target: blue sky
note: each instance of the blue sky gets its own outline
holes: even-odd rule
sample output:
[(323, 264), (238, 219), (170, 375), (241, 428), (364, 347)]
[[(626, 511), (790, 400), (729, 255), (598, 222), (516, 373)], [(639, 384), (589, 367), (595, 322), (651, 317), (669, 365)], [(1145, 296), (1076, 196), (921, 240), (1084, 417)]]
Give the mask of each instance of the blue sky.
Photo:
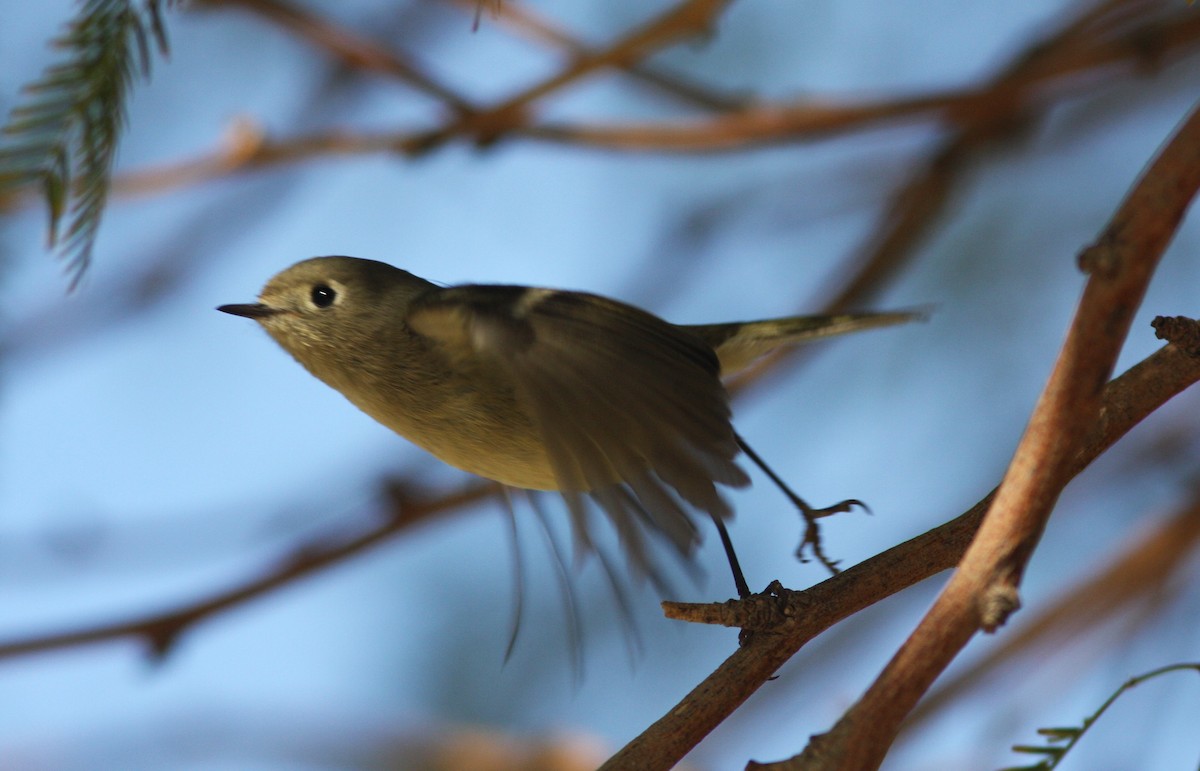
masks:
[[(943, 135), (929, 122), (744, 153), (664, 156), (513, 141), (483, 151), (455, 144), (425, 158), (336, 157), (115, 202), (106, 215), (93, 266), (74, 294), (44, 243), (44, 213), (30, 208), (0, 220), (8, 348), (0, 402), (0, 641), (173, 605), (244, 580), (307, 540), (362, 530), (378, 515), (379, 478), (399, 473), (450, 491), (468, 481), (375, 424), (302, 370), (251, 323), (214, 312), (217, 304), (250, 301), (268, 276), (306, 256), (344, 253), (387, 261), (437, 282), (505, 282), (576, 288), (613, 295), (681, 323), (765, 317), (815, 309), (842, 259), (860, 247), (891, 192)], [(473, 725), (524, 736), (580, 734), (611, 752), (660, 715), (734, 649), (736, 633), (664, 621), (648, 588), (637, 594), (642, 648), (631, 667), (617, 613), (594, 564), (574, 580), (585, 621), (584, 681), (574, 685), (559, 593), (531, 511), (518, 512), (530, 580), (523, 643), (505, 666), (513, 562), (501, 509), (490, 503), (429, 525), (191, 629), (159, 665), (130, 640), (0, 661), (0, 757), (20, 758), (15, 768), (373, 768), (389, 743)], [(1194, 56), (1143, 80), (1122, 80), (1054, 109), (1020, 138), (978, 156), (910, 268), (871, 304), (878, 309), (933, 305), (930, 322), (823, 344), (817, 357), (765, 380), (734, 405), (737, 429), (811, 502), (863, 498), (876, 514), (843, 516), (826, 524), (826, 547), (849, 565), (962, 512), (997, 482), (1053, 361), (1084, 280), (1073, 262), (1193, 101), (1200, 63)], [(712, 40), (676, 47), (654, 61), (726, 89), (776, 98), (815, 93), (849, 99), (965, 86), (993, 72), (1031, 38), (1052, 30), (1061, 4), (906, 3), (733, 3)], [(243, 118), (278, 138), (335, 127), (379, 130), (437, 125), (438, 105), (395, 83), (357, 74), (332, 81), (327, 60), (265, 22), (229, 9), (168, 14), (172, 54), (135, 93), (118, 167), (128, 171), (208, 153)], [(1131, 674), (1197, 655), (1196, 596), (1185, 592), (1165, 609), (1154, 632), (1106, 645), (1085, 641), (1035, 675), (979, 695), (894, 752), (894, 768), (988, 767), (1015, 762), (1006, 746), (1031, 740), (1036, 726), (1076, 720)], [(1034, 610), (1188, 497), (1185, 475), (1194, 473), (1197, 395), (1186, 393), (1069, 488), (1030, 568), (1025, 605)], [(940, 576), (860, 615), (807, 648), (690, 758), (697, 767), (728, 768), (796, 753), (808, 734), (826, 729), (877, 673), (943, 583)], [(469, 15), (417, 5), (357, 2), (317, 8), (365, 34), (389, 35), (445, 80), (484, 102), (512, 93), (560, 64), (488, 22), (472, 35)], [(1111, 732), (1080, 748), (1082, 767), (1184, 768), (1197, 757), (1186, 727), (1200, 704), (1196, 689), (1173, 681), (1144, 686)], [(792, 510), (764, 478), (731, 498), (739, 513), (732, 530), (752, 585), (808, 586), (825, 576), (790, 556), (799, 531)], [(6, 3), (0, 35), (0, 109), (54, 57), (45, 43), (69, 15), (70, 3)], [(1196, 314), (1198, 227), (1185, 222), (1136, 320), (1123, 367), (1158, 348), (1147, 323), (1154, 315)], [(615, 122), (697, 116), (608, 74), (547, 103), (545, 119)], [(521, 3), (603, 42), (650, 15), (645, 4)], [(731, 589), (718, 542), (710, 537), (698, 559), (709, 578), (680, 590), (689, 599), (724, 599)], [(138, 303), (148, 265), (176, 282), (146, 307)], [(1182, 451), (1153, 455), (1175, 430)], [(969, 661), (995, 643), (981, 637), (964, 654)]]

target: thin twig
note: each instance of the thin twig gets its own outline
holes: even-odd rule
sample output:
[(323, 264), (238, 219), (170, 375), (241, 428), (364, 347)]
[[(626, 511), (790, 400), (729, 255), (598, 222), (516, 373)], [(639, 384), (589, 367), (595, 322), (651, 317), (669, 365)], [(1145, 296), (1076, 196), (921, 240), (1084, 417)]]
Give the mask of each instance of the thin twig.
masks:
[(379, 74), (402, 81), (420, 91), (441, 101), (461, 115), (471, 114), (476, 109), (467, 99), (435, 79), (416, 65), (413, 60), (390, 47), (386, 47), (293, 4), (280, 0), (198, 0), (195, 4), (202, 7), (239, 7), (274, 23), (332, 55), (348, 67)]
[(683, 0), (677, 5), (603, 49), (571, 61), (560, 72), (469, 118), (460, 118), (435, 131), (429, 132), (407, 146), (407, 150), (416, 155), (429, 152), (456, 135), (473, 135), (479, 144), (488, 144), (516, 128), (527, 124), (526, 113), (537, 100), (609, 67), (623, 67), (641, 60), (672, 43), (710, 31), (717, 19), (731, 0)]
[[(753, 100), (744, 96), (721, 93), (686, 77), (640, 61), (618, 65), (620, 69), (635, 79), (673, 96), (689, 104), (707, 109), (725, 112), (747, 107)], [(519, 2), (498, 4), (491, 19), (501, 26), (506, 26), (530, 40), (556, 48), (576, 58), (596, 56), (595, 50)], [(478, 10), (478, 0), (448, 0), (454, 5), (473, 14)]]

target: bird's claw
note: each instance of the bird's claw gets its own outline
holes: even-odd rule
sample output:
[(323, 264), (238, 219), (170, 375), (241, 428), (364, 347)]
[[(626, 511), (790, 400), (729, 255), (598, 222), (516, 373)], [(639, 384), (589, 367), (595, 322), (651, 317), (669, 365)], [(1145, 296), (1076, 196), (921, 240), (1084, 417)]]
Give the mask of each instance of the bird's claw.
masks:
[(808, 562), (809, 558), (805, 556), (806, 547), (811, 550), (813, 557), (834, 575), (840, 572), (837, 561), (829, 558), (824, 552), (817, 523), (819, 519), (841, 513), (848, 513), (858, 506), (870, 515), (871, 509), (859, 499), (847, 499), (827, 507), (816, 509), (796, 498), (795, 502), (805, 520), (805, 530), (803, 538), (794, 555), (802, 562)]
[(801, 510), (806, 520), (814, 520), (830, 516), (841, 513), (847, 513), (853, 510), (856, 506), (861, 508), (868, 514), (872, 514), (871, 509), (863, 501), (856, 499), (847, 499), (827, 507), (818, 509), (804, 506)]

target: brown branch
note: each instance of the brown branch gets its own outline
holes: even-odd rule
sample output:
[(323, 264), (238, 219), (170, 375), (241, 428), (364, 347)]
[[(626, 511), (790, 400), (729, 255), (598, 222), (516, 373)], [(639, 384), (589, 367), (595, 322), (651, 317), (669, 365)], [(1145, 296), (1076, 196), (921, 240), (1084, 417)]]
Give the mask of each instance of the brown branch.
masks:
[(632, 152), (706, 153), (734, 151), (811, 139), (881, 121), (915, 120), (937, 111), (951, 124), (974, 131), (1008, 129), (1023, 112), (1039, 100), (1056, 102), (1094, 87), (1101, 77), (1119, 75), (1115, 68), (1139, 75), (1193, 49), (1200, 38), (1200, 15), (1194, 9), (1184, 8), (1164, 19), (1138, 19), (1136, 24), (1116, 30), (1093, 31), (1093, 36), (1079, 41), (1080, 31), (1073, 25), (1052, 41), (1039, 41), (988, 85), (907, 98), (847, 103), (805, 101), (789, 104), (756, 105), (735, 113), (683, 123), (649, 123), (637, 125), (597, 125), (543, 124), (520, 131), (522, 136), (556, 142)]
[[(141, 196), (283, 165), (335, 157), (384, 153), (397, 154), (425, 141), (429, 134), (418, 132), (389, 132), (367, 133), (339, 130), (286, 139), (271, 139), (247, 120), (234, 125), (224, 146), (209, 154), (185, 161), (121, 174), (114, 178), (113, 193), (120, 196)], [(889, 102), (875, 105), (850, 106), (838, 111), (843, 118), (838, 128), (868, 127), (871, 122), (904, 117), (908, 108)], [(931, 113), (937, 105), (958, 98), (952, 94), (911, 101), (909, 105), (925, 104)], [(512, 127), (511, 135), (537, 139), (539, 128)], [(27, 194), (22, 202), (30, 204), (41, 199)], [(17, 202), (0, 201), (0, 211)], [(814, 125), (813, 132), (822, 133), (827, 130)]]
[(815, 737), (801, 755), (766, 768), (842, 769), (876, 768), (882, 761), (905, 717), (939, 674), (978, 631), (998, 628), (1019, 605), (1018, 588), (1027, 562), (1063, 487), (1072, 476), (1070, 466), (1090, 422), (1101, 412), (1101, 386), (1108, 377), (1154, 269), (1200, 184), (1200, 111), (1195, 109), (1136, 185), (1097, 242), (1080, 255), (1080, 265), (1090, 276), (1060, 357), (977, 536), (933, 607), (873, 684), (827, 734)]
[[(410, 57), (351, 31), (329, 20), (282, 0), (197, 0), (196, 5), (203, 8), (239, 7), (276, 24), (319, 49), (323, 49), (347, 67), (378, 74), (402, 81), (422, 92), (441, 100), (461, 115), (471, 115), (477, 110), (475, 105), (419, 68)], [(575, 61), (569, 66), (578, 67), (583, 61), (599, 59), (603, 54), (589, 47), (531, 11), (514, 3), (496, 4), (490, 13), (496, 21), (538, 42), (551, 45), (571, 55)], [(669, 73), (636, 61), (612, 63), (637, 79), (685, 101), (704, 108), (725, 111), (741, 108), (748, 102), (745, 98), (721, 94), (677, 74)], [(453, 4), (475, 15), (481, 10), (479, 0), (450, 0)]]
[(146, 642), (151, 652), (160, 657), (166, 655), (181, 635), (211, 617), (322, 570), (381, 543), (392, 536), (438, 514), (454, 510), (495, 494), (497, 486), (491, 483), (475, 483), (459, 492), (430, 501), (412, 501), (399, 486), (389, 485), (388, 493), (393, 501), (394, 514), (385, 523), (358, 536), (332, 546), (327, 543), (296, 549), (262, 571), (260, 575), (227, 589), (215, 592), (207, 598), (187, 602), (174, 609), (135, 616), (127, 619), (54, 634), (36, 635), (0, 643), (0, 659), (122, 638), (140, 638)]
[[(663, 716), (611, 758), (603, 768), (609, 771), (629, 769), (669, 769), (736, 709), (806, 643), (840, 621), (958, 563), (994, 497), (994, 491), (961, 516), (926, 533), (876, 555), (803, 592), (786, 592), (787, 604), (776, 611), (789, 622), (773, 634), (755, 633), (727, 660)], [(1200, 360), (1168, 345), (1113, 380), (1104, 389), (1101, 414), (1068, 469), (1076, 475), (1142, 420), (1175, 395), (1200, 380)]]
[[(1200, 501), (1199, 497), (1153, 527), (1152, 531), (1126, 545), (1117, 556), (1101, 560), (1102, 569), (1068, 590), (1044, 607), (1019, 630), (1008, 636), (1004, 642), (939, 687), (919, 704), (902, 726), (906, 736), (920, 722), (928, 720), (955, 703), (958, 697), (1005, 664), (1012, 666), (1014, 659), (1045, 661), (1055, 651), (1061, 653), (1061, 643), (1122, 615), (1130, 614), (1139, 619), (1161, 607), (1164, 597), (1170, 594), (1169, 584), (1179, 577), (1200, 542)], [(1135, 621), (1137, 628), (1145, 628), (1141, 621)]]
[[(724, 112), (746, 107), (750, 101), (747, 97), (720, 93), (685, 77), (639, 61), (619, 65), (620, 69), (635, 79), (695, 106)], [(575, 58), (592, 57), (596, 55), (595, 49), (578, 40), (520, 3), (499, 3), (491, 15), (494, 21), (513, 30), (530, 40), (556, 48)], [(475, 14), (479, 8), (478, 0), (448, 0), (454, 5)]]
[[(130, 197), (143, 196), (221, 178), (298, 162), (343, 156), (398, 152), (399, 145), (411, 140), (414, 135), (385, 132), (371, 134), (336, 131), (279, 141), (270, 141), (257, 125), (242, 119), (232, 126), (221, 148), (207, 155), (179, 163), (150, 168), (120, 175), (114, 178), (112, 189), (115, 195)], [(36, 197), (26, 196), (26, 202), (36, 202)]]
[[(222, 147), (210, 153), (192, 159), (124, 173), (113, 177), (113, 195), (127, 197), (149, 195), (240, 174), (269, 169), (282, 165), (338, 157), (400, 152), (428, 135), (418, 132), (383, 132), (369, 133), (341, 130), (317, 133), (286, 139), (270, 139), (252, 120), (242, 119), (232, 125)], [(861, 119), (845, 121), (841, 127), (848, 128), (900, 114), (899, 109), (882, 105), (845, 108), (844, 114), (857, 113)], [(18, 198), (0, 199), (0, 211), (40, 201), (38, 197), (28, 194)], [(513, 128), (514, 135), (534, 137), (537, 129)], [(954, 94), (941, 97), (930, 97), (930, 110), (938, 99), (954, 99)]]
[(609, 67), (625, 67), (642, 59), (675, 42), (710, 31), (730, 0), (683, 0), (679, 4), (604, 49), (580, 57), (571, 62), (558, 73), (526, 89), (497, 105), (466, 118), (461, 118), (439, 129), (427, 133), (407, 145), (406, 149), (413, 154), (422, 154), (436, 148), (455, 135), (473, 134), (478, 144), (487, 144), (526, 123), (525, 114), (532, 103), (553, 92)]
[(732, 152), (804, 140), (809, 141), (831, 134), (882, 122), (928, 119), (930, 114), (948, 110), (956, 105), (977, 102), (982, 94), (972, 88), (899, 99), (862, 100), (840, 104), (835, 98), (823, 102), (808, 98), (798, 102), (755, 105), (734, 113), (682, 123), (657, 123), (610, 125), (595, 124), (579, 125), (550, 123), (532, 126), (519, 132), (520, 136), (561, 144), (577, 145), (628, 152), (678, 153), (682, 154)]

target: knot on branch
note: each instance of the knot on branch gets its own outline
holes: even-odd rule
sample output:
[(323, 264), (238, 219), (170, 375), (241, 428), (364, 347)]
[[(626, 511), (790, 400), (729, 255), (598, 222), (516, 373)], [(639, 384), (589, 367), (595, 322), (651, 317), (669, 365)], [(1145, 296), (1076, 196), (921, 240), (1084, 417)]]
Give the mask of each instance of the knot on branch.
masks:
[(662, 608), (666, 617), (678, 620), (719, 625), (741, 629), (745, 631), (777, 631), (794, 617), (801, 615), (805, 596), (803, 592), (798, 592), (785, 588), (777, 581), (772, 581), (764, 591), (744, 598), (717, 603), (686, 603), (663, 601)]
[(1115, 235), (1111, 233), (1105, 233), (1102, 237), (1079, 253), (1077, 260), (1078, 268), (1086, 274), (1100, 278), (1111, 278), (1116, 275), (1119, 265), (1121, 251)]
[(1019, 609), (1021, 605), (1018, 592), (1015, 586), (1008, 584), (1001, 584), (990, 587), (981, 599), (980, 604), (981, 625), (984, 630), (990, 633), (994, 631), (1005, 623), (1009, 615)]
[(1151, 324), (1155, 331), (1156, 337), (1175, 345), (1189, 355), (1195, 357), (1200, 355), (1200, 321), (1182, 316), (1157, 316)]
[(147, 645), (147, 652), (151, 661), (156, 664), (162, 663), (171, 653), (182, 635), (196, 618), (193, 614), (184, 613), (170, 616), (148, 625), (142, 632), (142, 637)]

